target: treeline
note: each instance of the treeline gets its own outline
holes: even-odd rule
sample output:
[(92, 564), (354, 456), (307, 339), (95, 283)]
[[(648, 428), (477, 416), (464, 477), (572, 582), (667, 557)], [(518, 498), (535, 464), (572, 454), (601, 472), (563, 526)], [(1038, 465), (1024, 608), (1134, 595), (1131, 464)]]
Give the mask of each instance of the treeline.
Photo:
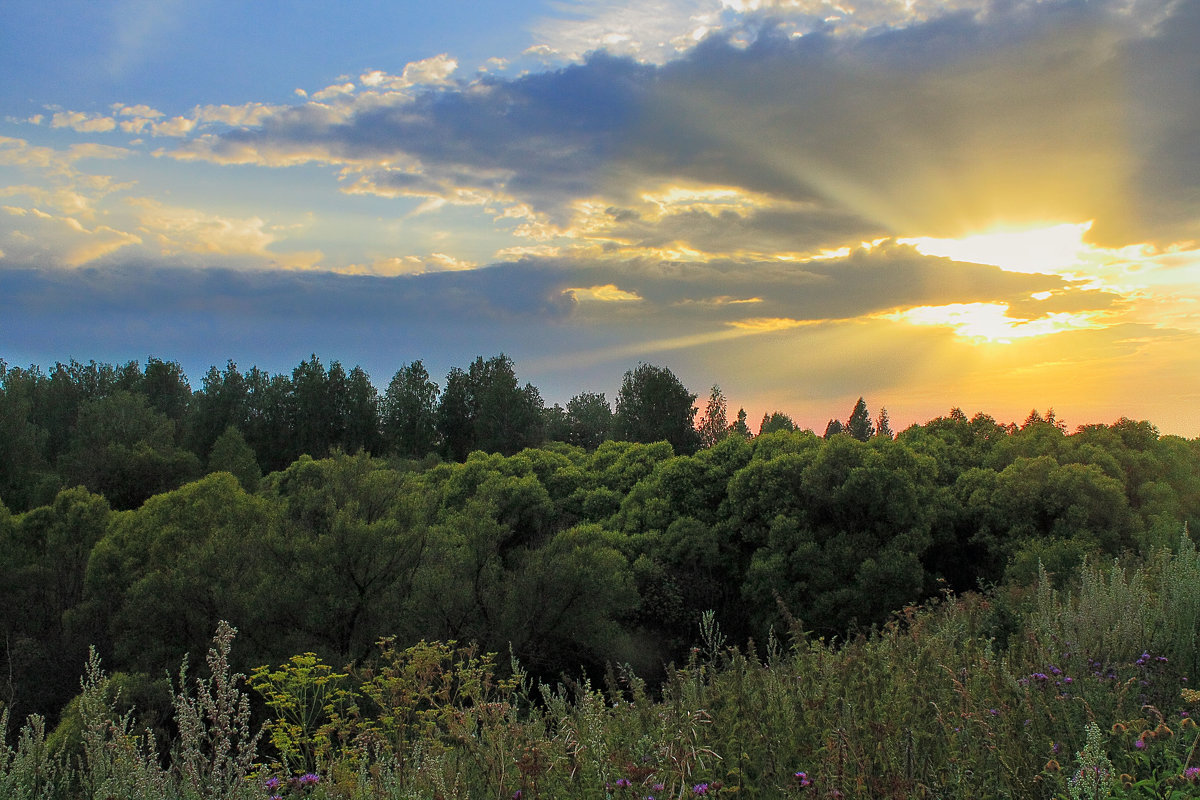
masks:
[[(503, 354), (451, 370), (440, 387), (419, 360), (402, 367), (381, 394), (359, 366), (348, 371), (336, 360), (326, 367), (315, 355), (299, 364), (290, 375), (272, 374), (255, 367), (243, 373), (232, 361), (222, 370), (210, 368), (195, 392), (179, 364), (151, 358), (144, 364), (57, 363), (47, 374), (38, 367), (11, 367), (0, 359), (0, 498), (13, 511), (50, 503), (60, 488), (81, 485), (103, 495), (118, 509), (135, 508), (152, 495), (177, 487), (213, 469), (231, 470), (249, 487), (261, 474), (281, 470), (304, 453), (319, 459), (336, 450), (413, 459), (432, 457), (461, 462), (476, 449), (508, 455), (555, 440), (594, 450), (604, 440), (643, 442), (668, 441), (678, 453), (692, 453), (734, 428), (748, 436), (743, 413), (733, 427), (725, 422), (724, 398), (716, 386), (700, 431), (696, 427), (696, 397), (666, 368), (643, 364), (625, 374), (613, 408), (603, 393), (580, 393), (563, 406), (546, 406), (536, 386), (519, 383), (512, 360)], [(773, 427), (794, 425), (777, 413)]]
[[(241, 671), (311, 650), (335, 665), (366, 658), (380, 636), (394, 636), (397, 647), (431, 639), (477, 642), (488, 651), (511, 652), (535, 674), (548, 676), (628, 662), (645, 676), (687, 654), (700, 613), (712, 609), (732, 642), (767, 641), (773, 631), (798, 628), (832, 636), (880, 622), (896, 609), (942, 590), (1033, 581), (1040, 564), (1053, 574), (1067, 575), (1087, 553), (1136, 553), (1178, 544), (1180, 527), (1200, 521), (1200, 441), (1160, 435), (1147, 421), (1084, 426), (1069, 435), (1060, 422), (1034, 414), (1020, 427), (957, 411), (891, 436), (818, 435), (784, 428), (747, 438), (733, 422), (712, 445), (697, 450), (704, 423), (722, 415), (716, 391), (690, 446), (605, 440), (592, 450), (560, 441), (506, 455), (474, 451), (461, 463), (334, 450), (325, 458), (302, 456), (263, 477), (255, 448), (260, 410), (245, 420), (245, 433), (220, 414), (187, 416), (215, 406), (221, 392), (151, 391), (146, 387), (187, 385), (146, 378), (179, 370), (152, 361), (136, 383), (82, 400), (52, 462), (42, 402), (31, 403), (21, 433), (44, 448), (23, 467), (54, 481), (51, 501), (17, 513), (0, 507), (0, 676), (0, 698), (18, 720), (28, 711), (56, 712), (73, 696), (88, 644), (96, 645), (140, 709), (170, 714), (162, 677), (186, 652), (197, 664), (219, 619), (239, 628)], [(188, 464), (171, 481), (200, 473), (199, 457), (182, 443), (211, 420), (208, 475), (128, 507), (87, 486), (63, 489), (48, 465), (106, 464), (70, 475), (125, 475), (133, 487), (165, 465)], [(507, 424), (486, 393), (471, 391), (472, 437)], [(11, 386), (53, 387), (54, 375), (15, 382), (7, 371), (5, 403)], [(294, 417), (279, 429), (299, 438), (318, 424)], [(118, 380), (121, 373), (90, 365), (79, 372)], [(614, 419), (630, 424), (629, 405), (620, 395)], [(11, 415), (2, 434), (7, 452), (15, 452)], [(666, 372), (643, 366), (626, 376), (631, 386), (641, 374)], [(239, 375), (232, 365), (217, 378)]]

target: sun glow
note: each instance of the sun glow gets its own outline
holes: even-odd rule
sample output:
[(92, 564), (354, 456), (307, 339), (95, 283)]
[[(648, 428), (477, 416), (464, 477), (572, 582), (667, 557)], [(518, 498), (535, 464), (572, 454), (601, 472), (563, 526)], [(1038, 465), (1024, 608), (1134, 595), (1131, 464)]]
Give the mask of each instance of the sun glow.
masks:
[(884, 317), (917, 325), (938, 325), (953, 328), (958, 336), (980, 342), (1009, 343), (1016, 339), (1047, 335), (1068, 331), (1101, 327), (1093, 313), (1051, 313), (1036, 319), (1021, 319), (1008, 316), (1009, 306), (1003, 303), (970, 303), (917, 307), (886, 315)]
[(1022, 229), (1003, 228), (955, 239), (926, 237), (900, 238), (898, 243), (911, 245), (924, 255), (944, 257), (959, 261), (994, 265), (1011, 272), (1051, 274), (1061, 274), (1073, 271), (1093, 248), (1082, 239), (1093, 225), (1092, 221), (1081, 223), (1066, 223)]

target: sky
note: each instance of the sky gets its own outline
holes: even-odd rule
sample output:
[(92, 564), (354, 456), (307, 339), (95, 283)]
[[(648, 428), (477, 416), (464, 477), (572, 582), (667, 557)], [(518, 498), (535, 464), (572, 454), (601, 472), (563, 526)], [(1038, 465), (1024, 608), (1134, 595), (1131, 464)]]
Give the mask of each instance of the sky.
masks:
[(210, 365), (288, 372), (309, 355), (364, 367), (381, 390), (400, 367), (420, 358), (436, 380), (477, 357), (506, 353), (550, 405), (589, 390), (614, 400), (624, 372), (643, 362), (669, 367), (703, 402), (714, 383), (755, 422), (775, 410), (818, 432), (864, 397), (873, 413), (886, 406), (895, 430), (958, 409), (1019, 423), (1035, 408), (1074, 425), (1147, 418), (1164, 433), (1200, 437), (1200, 58), (1200, 3), (1186, 0), (474, 0), (363, 2), (180, 0), (7, 0), (0, 38), (0, 357), (10, 365), (177, 360), (197, 387)]

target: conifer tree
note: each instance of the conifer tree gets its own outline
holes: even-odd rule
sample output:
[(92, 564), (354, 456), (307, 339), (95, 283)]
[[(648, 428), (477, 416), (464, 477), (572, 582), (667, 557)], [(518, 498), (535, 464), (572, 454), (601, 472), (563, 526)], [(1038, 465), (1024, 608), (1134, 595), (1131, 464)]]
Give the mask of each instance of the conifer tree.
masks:
[(888, 413), (886, 407), (882, 407), (878, 419), (875, 426), (875, 435), (879, 437), (885, 437), (889, 439), (894, 439), (895, 435), (893, 431), (890, 427)]
[(860, 441), (867, 441), (875, 433), (875, 427), (872, 423), (864, 399), (860, 397), (854, 407), (845, 427), (849, 434)]
[(727, 401), (718, 385), (713, 384), (703, 417), (701, 419), (698, 430), (702, 447), (711, 447), (725, 437), (729, 431), (729, 426), (727, 420)]

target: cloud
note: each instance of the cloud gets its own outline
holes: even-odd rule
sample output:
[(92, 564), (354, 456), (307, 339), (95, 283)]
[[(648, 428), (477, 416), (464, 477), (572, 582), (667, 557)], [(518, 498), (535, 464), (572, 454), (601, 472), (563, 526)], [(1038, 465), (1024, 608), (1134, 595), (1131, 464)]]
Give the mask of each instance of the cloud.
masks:
[(141, 239), (135, 234), (115, 229), (106, 225), (85, 226), (76, 217), (48, 213), (36, 208), (0, 206), (0, 244), (6, 252), (6, 261), (16, 264), (29, 263), (60, 265), (73, 268), (82, 266), (127, 247), (141, 243)]
[(277, 252), (268, 249), (282, 237), (260, 217), (239, 218), (209, 213), (194, 209), (164, 205), (154, 200), (145, 198), (132, 198), (128, 202), (135, 210), (140, 230), (148, 240), (155, 243), (160, 254), (171, 255), (187, 252), (218, 256), (254, 256), (256, 261), (265, 259), (268, 265), (292, 269), (310, 269), (323, 258), (323, 254), (316, 251)]
[[(1196, 146), (1200, 103), (1176, 102), (1194, 91), (1184, 45), (1200, 26), (1181, 5), (1168, 22), (1148, 30), (1112, 2), (1082, 5), (1061, 3), (945, 7), (885, 2), (841, 6), (862, 19), (910, 10), (903, 27), (872, 23), (869, 32), (849, 35), (819, 27), (801, 38), (763, 22), (749, 41), (711, 33), (684, 54), (658, 66), (596, 52), (581, 63), (509, 80), (487, 75), (470, 82), (453, 82), (448, 56), (412, 63), (400, 77), (374, 70), (360, 76), (365, 91), (338, 96), (336, 104), (312, 103), (259, 111), (252, 124), (193, 138), (165, 153), (181, 159), (283, 166), (311, 162), (354, 168), (343, 176), (345, 191), (386, 196), (422, 196), (442, 204), (497, 204), (542, 216), (541, 241), (582, 231), (602, 239), (667, 251), (752, 257), (773, 250), (797, 253), (841, 247), (884, 236), (957, 238), (995, 224), (1094, 223), (1088, 237), (1111, 244), (1149, 241), (1161, 247), (1196, 236), (1197, 203), (1187, 189), (1200, 179), (1189, 172)], [(672, 186), (728, 189), (756, 201), (741, 208), (709, 201), (648, 208), (647, 194)], [(582, 203), (623, 214), (589, 231), (576, 218)], [(713, 13), (776, 13), (783, 5), (716, 8)], [(436, 84), (421, 94), (406, 91), (418, 78)], [(1142, 176), (1152, 174), (1167, 190), (1160, 198)]]
[(470, 270), (479, 267), (476, 263), (435, 252), (423, 257), (413, 255), (388, 257), (377, 259), (369, 264), (353, 264), (342, 267), (335, 267), (330, 271), (344, 275), (364, 275), (386, 277), (413, 276), (434, 272)]
[(568, 288), (563, 290), (563, 294), (570, 296), (576, 302), (623, 303), (643, 300), (637, 293), (623, 290), (612, 283), (597, 286)]
[(55, 112), (50, 123), (52, 128), (70, 128), (78, 132), (85, 133), (106, 132), (114, 130), (117, 126), (116, 120), (111, 117), (80, 112)]
[(311, 96), (313, 100), (323, 102), (340, 96), (351, 95), (354, 93), (356, 87), (353, 81), (339, 84), (333, 84), (313, 93)]
[(416, 86), (445, 86), (451, 83), (450, 78), (459, 66), (457, 60), (444, 53), (429, 58), (408, 63), (403, 70), (401, 76), (391, 76), (379, 70), (373, 70), (361, 75), (360, 80), (364, 86), (399, 91)]

